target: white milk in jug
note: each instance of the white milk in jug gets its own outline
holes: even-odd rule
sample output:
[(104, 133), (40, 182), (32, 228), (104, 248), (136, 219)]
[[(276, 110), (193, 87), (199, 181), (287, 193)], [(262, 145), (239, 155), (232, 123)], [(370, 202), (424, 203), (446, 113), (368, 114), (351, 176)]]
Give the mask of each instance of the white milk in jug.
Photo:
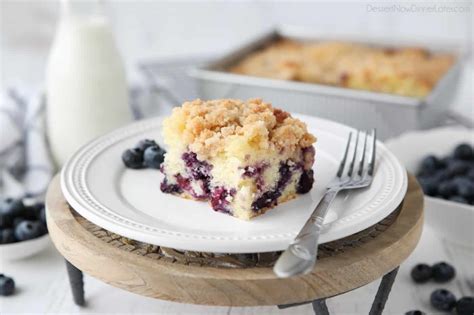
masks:
[(81, 146), (92, 139), (124, 124), (132, 120), (131, 112), (128, 103), (128, 96), (125, 72), (122, 60), (120, 56), (108, 21), (104, 15), (97, 12), (86, 14), (74, 12), (74, 7), (70, 1), (64, 1), (63, 6), (63, 12), (49, 58), (47, 69), (47, 127), (52, 155), (58, 166), (62, 166), (69, 157)]

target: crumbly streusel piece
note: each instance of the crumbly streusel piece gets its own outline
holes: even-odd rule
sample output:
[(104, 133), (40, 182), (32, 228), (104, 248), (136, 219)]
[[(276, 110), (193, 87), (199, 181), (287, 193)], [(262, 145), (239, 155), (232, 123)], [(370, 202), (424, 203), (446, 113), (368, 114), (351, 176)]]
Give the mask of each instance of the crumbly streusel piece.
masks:
[(260, 214), (282, 202), (294, 198), (297, 193), (306, 193), (312, 188), (313, 178), (314, 149), (312, 145), (317, 139), (307, 131), (306, 125), (286, 112), (275, 108), (259, 99), (244, 101), (229, 99), (206, 101), (197, 100), (185, 103), (180, 107), (174, 109), (172, 115), (165, 120), (163, 126), (163, 135), (168, 148), (162, 168), (165, 178), (161, 185), (162, 191), (197, 200), (209, 200), (214, 210), (230, 214), (241, 219), (249, 219)]

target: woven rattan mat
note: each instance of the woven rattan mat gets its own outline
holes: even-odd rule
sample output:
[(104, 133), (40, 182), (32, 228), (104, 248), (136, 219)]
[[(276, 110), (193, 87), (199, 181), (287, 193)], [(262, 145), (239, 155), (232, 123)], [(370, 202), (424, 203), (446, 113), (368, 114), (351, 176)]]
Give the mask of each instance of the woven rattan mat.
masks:
[[(190, 251), (183, 251), (144, 243), (123, 237), (117, 234), (108, 231), (92, 223), (81, 216), (77, 212), (70, 208), (77, 222), (100, 240), (123, 250), (134, 254), (148, 257), (152, 259), (162, 260), (185, 265), (206, 266), (228, 268), (268, 267), (272, 266), (279, 256), (281, 252), (273, 252), (241, 254), (210, 253)], [(372, 240), (385, 231), (396, 220), (401, 208), (401, 204), (393, 213), (378, 223), (362, 231), (342, 239), (319, 245), (318, 258), (321, 258), (338, 255), (348, 249), (360, 246)]]

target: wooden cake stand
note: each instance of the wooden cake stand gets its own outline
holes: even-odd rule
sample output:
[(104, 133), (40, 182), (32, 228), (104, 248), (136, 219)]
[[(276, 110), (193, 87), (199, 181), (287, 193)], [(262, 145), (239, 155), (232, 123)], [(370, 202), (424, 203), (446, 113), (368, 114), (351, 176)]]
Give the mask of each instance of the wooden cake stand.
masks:
[(422, 231), (423, 219), (423, 193), (413, 176), (409, 175), (408, 191), (402, 204), (387, 218), (375, 225), (350, 237), (320, 246), (320, 255), (315, 269), (307, 275), (283, 279), (277, 278), (272, 271), (272, 266), (279, 253), (250, 254), (240, 255), (185, 252), (146, 244), (127, 239), (103, 229), (86, 220), (69, 207), (61, 192), (58, 175), (51, 183), (46, 198), (48, 227), (51, 238), (56, 247), (65, 258), (74, 299), (77, 305), (84, 305), (84, 295), (82, 271), (109, 284), (144, 296), (185, 303), (227, 306), (246, 306), (275, 305), (284, 308), (311, 302), (316, 314), (329, 314), (325, 299), (356, 289), (383, 277), (369, 314), (381, 314), (400, 265), (416, 247)]

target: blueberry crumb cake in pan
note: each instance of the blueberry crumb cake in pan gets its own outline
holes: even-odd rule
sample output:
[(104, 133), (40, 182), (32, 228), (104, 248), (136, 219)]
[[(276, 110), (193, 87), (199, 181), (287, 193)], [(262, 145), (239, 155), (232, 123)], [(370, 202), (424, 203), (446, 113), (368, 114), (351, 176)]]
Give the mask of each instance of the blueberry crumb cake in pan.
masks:
[(208, 101), (194, 100), (174, 109), (172, 115), (163, 121), (163, 137), (168, 148), (161, 170), (165, 176), (161, 185), (161, 191), (190, 199), (208, 201), (215, 211), (229, 214), (240, 219), (248, 220), (265, 212), (278, 204), (310, 191), (314, 182), (312, 169), (315, 152), (313, 145), (316, 141), (315, 137), (307, 131), (306, 125), (286, 112), (275, 108), (259, 99), (244, 101), (232, 99), (221, 99)]
[(433, 89), (436, 84), (454, 63), (454, 56), (443, 53), (434, 54), (425, 49), (417, 47), (395, 48), (385, 48), (353, 43), (324, 41), (320, 42), (301, 42), (288, 39), (283, 39), (273, 43), (268, 46), (249, 55), (229, 70), (234, 73), (275, 79), (296, 81), (329, 85), (414, 97), (424, 97)]

